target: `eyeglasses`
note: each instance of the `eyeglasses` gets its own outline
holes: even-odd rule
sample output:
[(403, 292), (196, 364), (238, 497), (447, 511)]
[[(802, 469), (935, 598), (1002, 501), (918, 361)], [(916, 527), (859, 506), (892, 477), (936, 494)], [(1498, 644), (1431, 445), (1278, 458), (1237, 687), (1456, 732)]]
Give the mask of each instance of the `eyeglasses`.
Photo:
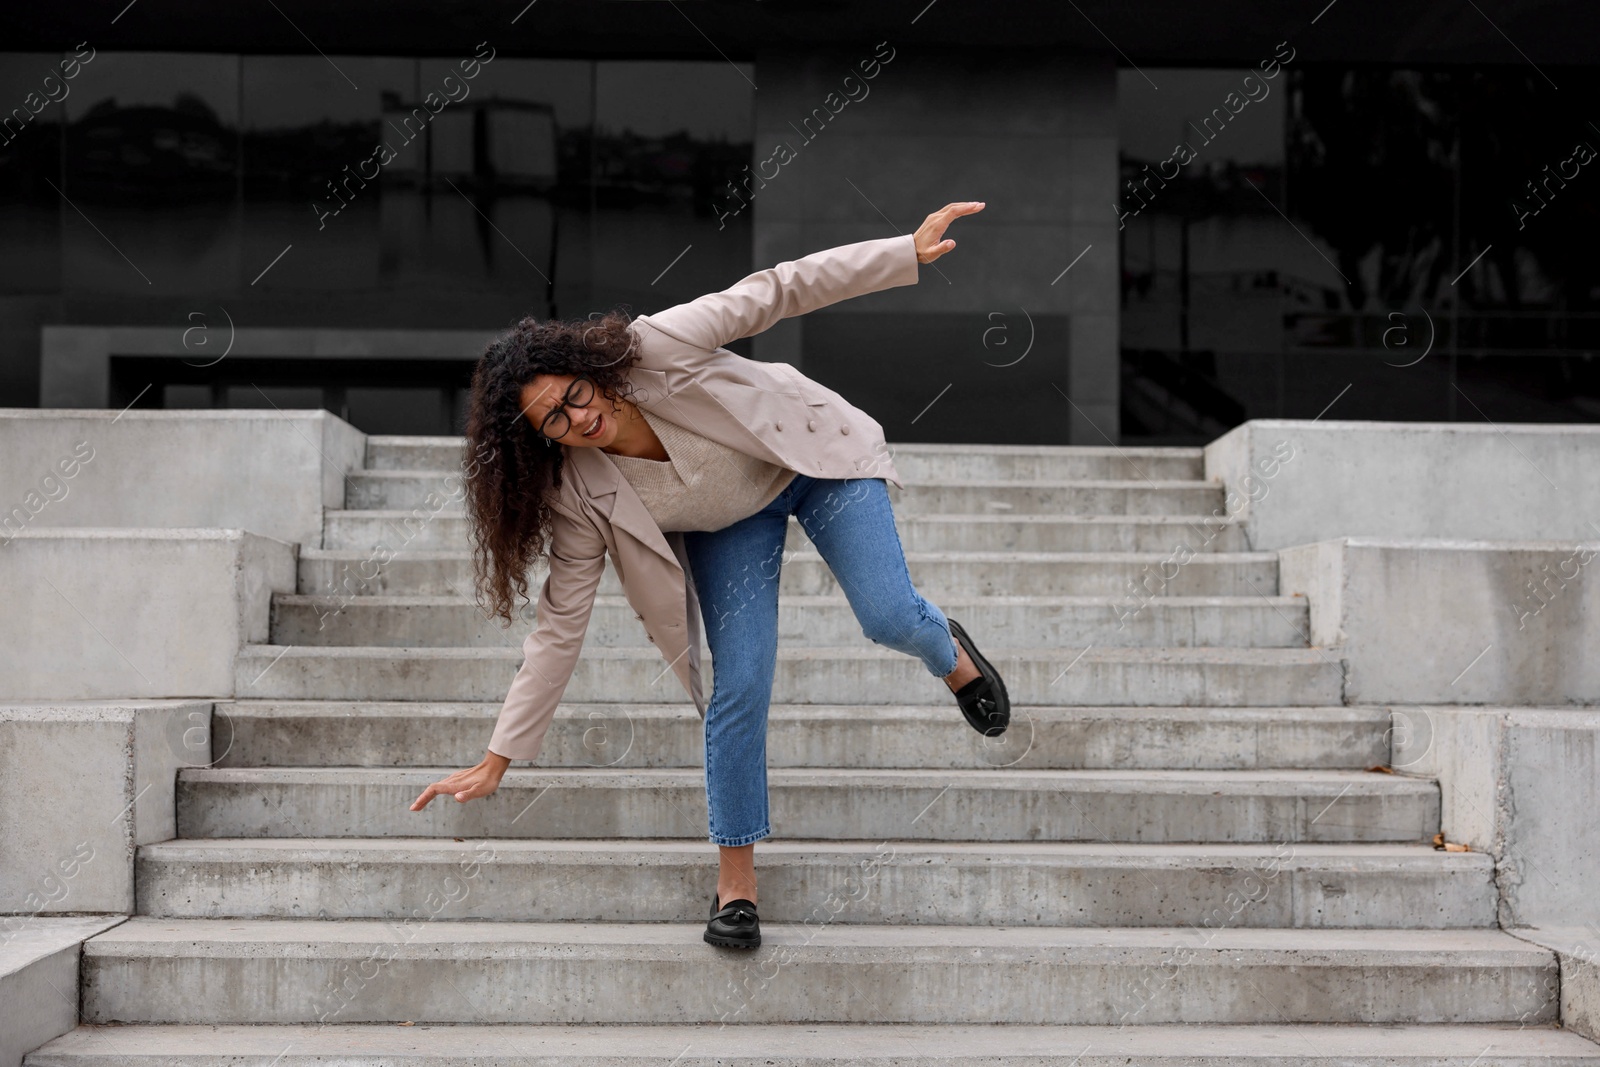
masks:
[(584, 407), (593, 400), (595, 393), (595, 383), (588, 378), (580, 376), (573, 381), (566, 391), (562, 400), (558, 401), (540, 424), (539, 431), (545, 437), (553, 440), (563, 437), (571, 428), (570, 419), (564, 410), (565, 406)]

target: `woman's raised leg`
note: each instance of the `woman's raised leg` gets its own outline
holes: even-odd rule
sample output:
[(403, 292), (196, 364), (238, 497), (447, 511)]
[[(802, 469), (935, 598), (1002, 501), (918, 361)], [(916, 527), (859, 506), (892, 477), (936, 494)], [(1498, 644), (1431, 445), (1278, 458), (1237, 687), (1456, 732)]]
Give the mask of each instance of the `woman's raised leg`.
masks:
[(928, 670), (955, 689), (979, 675), (977, 669), (952, 636), (943, 612), (919, 593), (911, 581), (884, 481), (878, 478), (814, 480), (795, 502), (794, 513), (839, 583), (868, 639), (921, 659)]

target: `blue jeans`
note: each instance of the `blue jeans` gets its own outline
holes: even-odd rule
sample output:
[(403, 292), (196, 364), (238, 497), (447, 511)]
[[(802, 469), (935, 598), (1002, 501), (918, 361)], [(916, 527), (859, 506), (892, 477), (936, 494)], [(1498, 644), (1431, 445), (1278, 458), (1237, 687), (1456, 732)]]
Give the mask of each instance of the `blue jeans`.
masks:
[(909, 574), (883, 479), (820, 479), (797, 473), (783, 491), (762, 510), (715, 532), (690, 531), (683, 534), (713, 665), (713, 690), (704, 719), (709, 841), (722, 846), (748, 845), (769, 835), (766, 754), (767, 721), (777, 659), (779, 577), (789, 515), (794, 514), (836, 578), (867, 639), (921, 659), (931, 674), (944, 679), (957, 665), (956, 645), (941, 610), (917, 593)]

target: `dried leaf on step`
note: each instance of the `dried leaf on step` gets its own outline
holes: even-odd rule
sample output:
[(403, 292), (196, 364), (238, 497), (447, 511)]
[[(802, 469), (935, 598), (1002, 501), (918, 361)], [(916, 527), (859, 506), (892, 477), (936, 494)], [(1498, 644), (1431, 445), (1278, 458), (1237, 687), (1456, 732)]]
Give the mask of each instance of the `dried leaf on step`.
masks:
[(1365, 770), (1370, 773), (1378, 773), (1393, 774), (1394, 772), (1392, 768), (1386, 765), (1379, 764), (1370, 766)]

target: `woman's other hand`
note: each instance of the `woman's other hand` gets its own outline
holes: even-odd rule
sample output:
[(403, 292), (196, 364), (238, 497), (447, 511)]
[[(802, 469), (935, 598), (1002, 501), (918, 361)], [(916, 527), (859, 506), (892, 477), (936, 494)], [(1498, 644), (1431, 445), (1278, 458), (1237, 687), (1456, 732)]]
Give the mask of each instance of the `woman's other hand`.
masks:
[(929, 215), (915, 232), (914, 239), (918, 262), (922, 264), (930, 263), (955, 247), (957, 243), (952, 239), (942, 239), (947, 226), (957, 217), (981, 211), (986, 202), (955, 202)]
[(488, 752), (480, 763), (474, 767), (458, 771), (440, 781), (429, 785), (410, 807), (410, 811), (421, 811), (436, 796), (451, 795), (460, 803), (494, 794), (511, 760), (492, 752)]

